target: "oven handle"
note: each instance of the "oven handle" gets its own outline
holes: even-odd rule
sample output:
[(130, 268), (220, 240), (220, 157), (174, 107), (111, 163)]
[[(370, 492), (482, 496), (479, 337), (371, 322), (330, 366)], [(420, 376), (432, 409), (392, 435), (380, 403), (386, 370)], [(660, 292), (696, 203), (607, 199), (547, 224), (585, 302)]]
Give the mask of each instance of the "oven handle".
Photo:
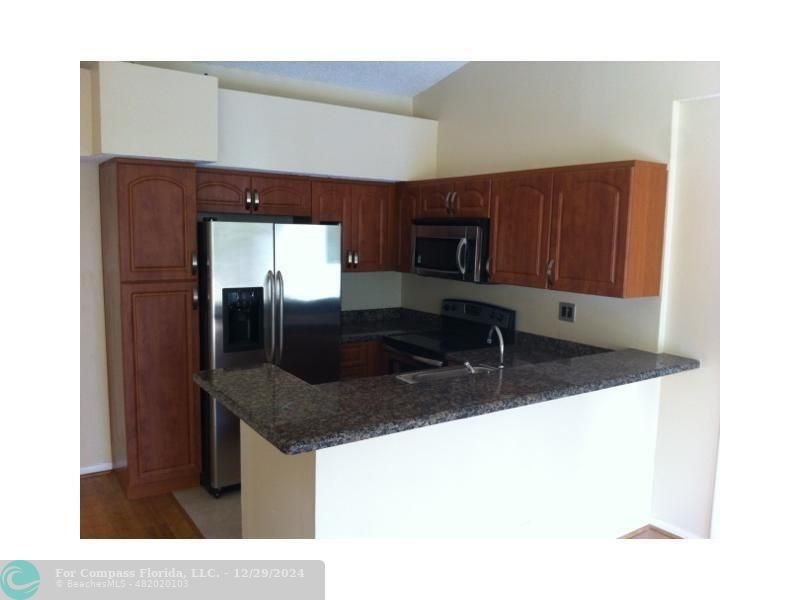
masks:
[(391, 354), (399, 355), (403, 357), (429, 366), (440, 367), (444, 366), (444, 362), (439, 360), (419, 356), (399, 351), (396, 349), (386, 344), (383, 344), (383, 349)]
[(464, 261), (462, 264), (462, 250), (465, 250), (467, 245), (467, 238), (462, 238), (459, 242), (456, 251), (456, 257), (457, 261), (458, 269), (461, 275), (464, 276), (466, 272), (466, 252), (464, 252)]

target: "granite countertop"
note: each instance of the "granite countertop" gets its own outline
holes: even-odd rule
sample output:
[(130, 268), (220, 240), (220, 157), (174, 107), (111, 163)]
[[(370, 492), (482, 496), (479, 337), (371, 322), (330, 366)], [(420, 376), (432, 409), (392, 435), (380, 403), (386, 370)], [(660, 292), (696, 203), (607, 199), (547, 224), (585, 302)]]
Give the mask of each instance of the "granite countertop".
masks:
[(434, 314), (402, 308), (388, 308), (384, 309), (377, 309), (348, 311), (342, 312), (341, 331), (341, 342), (367, 341), (379, 339), (386, 335), (394, 335), (413, 332), (439, 330), (441, 323), (440, 317)]
[[(582, 356), (552, 359), (558, 352), (542, 352), (542, 340), (523, 340), (504, 369), (472, 376), (407, 385), (390, 375), (316, 385), (309, 384), (273, 365), (244, 369), (221, 369), (194, 374), (194, 381), (277, 448), (287, 454), (297, 454), (411, 429), (589, 392), (698, 368), (698, 361), (667, 354), (655, 354), (636, 350), (606, 351), (598, 348)], [(479, 356), (468, 353), (456, 353), (457, 358)], [(534, 362), (539, 357), (547, 361)]]

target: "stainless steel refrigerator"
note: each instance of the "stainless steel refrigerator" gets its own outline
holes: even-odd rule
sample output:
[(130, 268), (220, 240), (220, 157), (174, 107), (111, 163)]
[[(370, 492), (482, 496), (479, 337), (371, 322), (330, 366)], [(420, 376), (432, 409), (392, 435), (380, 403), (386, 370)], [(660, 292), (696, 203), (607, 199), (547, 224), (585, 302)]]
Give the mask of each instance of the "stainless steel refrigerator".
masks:
[[(201, 363), (204, 369), (247, 367), (271, 362), (313, 385), (339, 379), (340, 292), (340, 226), (254, 222), (234, 222), (211, 220), (200, 224)], [(240, 483), (239, 420), (205, 391), (202, 396), (203, 484), (217, 497), (224, 489)]]

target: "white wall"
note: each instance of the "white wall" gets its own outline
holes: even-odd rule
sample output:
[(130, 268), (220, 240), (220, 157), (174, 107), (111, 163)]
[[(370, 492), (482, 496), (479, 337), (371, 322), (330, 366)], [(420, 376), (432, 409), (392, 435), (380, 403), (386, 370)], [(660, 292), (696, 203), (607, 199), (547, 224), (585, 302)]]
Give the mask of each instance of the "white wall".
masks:
[(89, 156), (94, 155), (93, 124), (92, 85), (92, 71), (82, 68), (80, 70), (80, 157)]
[(98, 154), (199, 161), (212, 161), (217, 159), (217, 121), (218, 103), (216, 78), (131, 64), (126, 62), (99, 62), (93, 73), (95, 131), (94, 152)]
[(720, 344), (719, 312), (720, 300), (719, 249), (720, 237), (719, 129), (720, 113), (719, 97), (677, 103), (675, 159), (673, 166), (673, 200), (670, 210), (670, 245), (665, 273), (663, 326), (661, 332), (661, 349), (666, 352), (691, 356), (701, 360), (701, 369), (662, 379), (653, 499), (653, 516), (659, 521), (700, 537), (709, 537), (719, 434), (720, 389), (719, 384)]
[(341, 302), (342, 310), (352, 310), (386, 308), (401, 307), (401, 274), (396, 272), (375, 272), (373, 273), (343, 273), (341, 287), (342, 293)]
[(411, 97), (390, 95), (317, 82), (300, 80), (271, 74), (232, 68), (206, 63), (179, 61), (134, 61), (138, 64), (199, 74), (207, 74), (218, 79), (219, 88), (224, 89), (318, 102), (329, 104), (411, 116), (413, 110)]
[(214, 166), (370, 179), (401, 180), (430, 177), (435, 173), (437, 124), (431, 120), (293, 99), (227, 90), (219, 90), (219, 156)]
[(110, 468), (111, 457), (104, 315), (99, 202), (99, 173), (97, 164), (81, 160), (80, 167), (80, 241), (81, 257), (80, 274), (81, 306), (80, 321), (80, 403), (81, 425), (81, 473)]
[(316, 451), (316, 536), (320, 538), (343, 537), (480, 537), (597, 538), (614, 539), (641, 526), (649, 518), (657, 403), (655, 398), (658, 379), (426, 427)]

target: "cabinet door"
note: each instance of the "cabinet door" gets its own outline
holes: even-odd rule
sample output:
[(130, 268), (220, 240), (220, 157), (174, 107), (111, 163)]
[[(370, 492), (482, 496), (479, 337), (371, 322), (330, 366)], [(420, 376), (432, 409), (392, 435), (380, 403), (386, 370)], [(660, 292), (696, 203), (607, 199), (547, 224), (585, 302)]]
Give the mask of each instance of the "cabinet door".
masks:
[(456, 194), (454, 200), (454, 213), (456, 217), (471, 218), (490, 218), (491, 179), (471, 179), (455, 183), (454, 190)]
[(350, 187), (349, 183), (331, 182), (320, 182), (314, 181), (312, 185), (312, 223), (342, 223), (341, 240), (341, 261), (342, 269), (346, 270), (352, 267), (347, 261), (348, 252), (352, 253), (351, 232), (349, 215), (350, 211)]
[(311, 183), (309, 179), (301, 178), (254, 176), (251, 181), (254, 191), (258, 193), (258, 203), (254, 202), (253, 210), (255, 214), (301, 216), (311, 217)]
[(387, 373), (387, 362), (380, 341), (371, 340), (364, 342), (351, 342), (342, 344), (340, 351), (340, 379), (344, 380), (383, 375)]
[(117, 168), (117, 192), (119, 231), (120, 277), (122, 282), (190, 279), (195, 276), (192, 266), (192, 256), (196, 249), (195, 167), (118, 163)]
[(199, 392), (192, 380), (192, 374), (199, 369), (198, 332), (198, 314), (193, 304), (194, 282), (127, 284), (122, 286), (121, 298), (126, 426), (128, 453), (128, 475), (129, 495), (138, 496), (137, 488), (158, 483), (185, 483), (189, 480), (199, 479)]
[(554, 188), (549, 259), (552, 263), (552, 275), (549, 287), (553, 289), (583, 293), (614, 296), (622, 296), (624, 269), (631, 168), (616, 168), (557, 173), (554, 178)]
[(451, 217), (448, 202), (448, 197), (450, 193), (454, 191), (453, 185), (450, 181), (443, 183), (428, 183), (420, 185), (420, 194), (415, 214), (417, 218), (442, 218)]
[(490, 282), (546, 288), (546, 272), (552, 192), (553, 174), (531, 174), (494, 180), (491, 220)]
[(239, 213), (249, 214), (250, 209), (246, 203), (246, 192), (250, 187), (250, 176), (241, 173), (209, 170), (197, 170), (197, 211)]
[(352, 184), (351, 189), (351, 209), (349, 217), (353, 250), (358, 254), (352, 270), (359, 272), (392, 270), (396, 262), (396, 231), (391, 230), (396, 223), (392, 215), (393, 201), (393, 187), (388, 185)]
[(414, 215), (414, 210), (419, 198), (419, 186), (411, 184), (400, 184), (397, 189), (398, 209), (398, 270), (402, 272), (411, 272), (411, 268), (413, 260), (412, 253), (411, 228)]

